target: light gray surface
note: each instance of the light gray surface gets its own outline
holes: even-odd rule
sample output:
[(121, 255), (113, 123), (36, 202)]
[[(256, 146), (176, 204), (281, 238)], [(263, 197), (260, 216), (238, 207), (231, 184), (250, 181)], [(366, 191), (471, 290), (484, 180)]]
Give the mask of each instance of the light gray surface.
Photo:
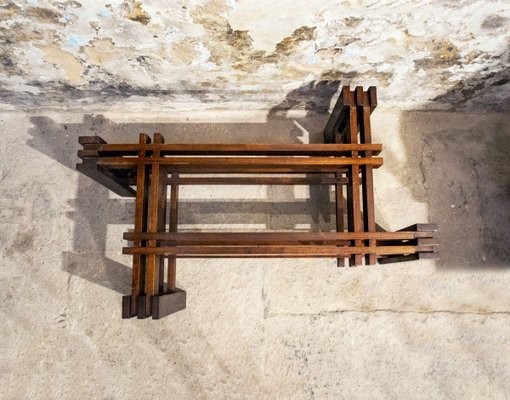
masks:
[[(374, 112), (374, 141), (384, 143), (385, 166), (375, 172), (376, 220), (383, 228), (395, 230), (416, 222), (439, 223), (442, 261), (338, 269), (334, 260), (178, 260), (177, 282), (188, 294), (187, 310), (158, 321), (121, 319), (121, 295), (130, 292), (130, 257), (121, 255), (122, 234), (133, 221), (133, 200), (120, 198), (75, 171), (77, 136), (98, 134), (110, 142), (135, 141), (139, 131), (163, 133), (167, 142), (319, 142), (326, 116), (289, 112), (276, 118), (274, 113), (128, 114), (0, 113), (0, 305), (3, 318), (0, 328), (0, 398), (209, 399), (399, 399), (403, 398), (506, 399), (510, 396), (510, 263), (509, 122), (506, 114), (470, 114), (435, 112)], [(180, 228), (221, 229), (330, 229), (334, 220), (328, 220), (328, 192), (276, 187), (183, 188)]]

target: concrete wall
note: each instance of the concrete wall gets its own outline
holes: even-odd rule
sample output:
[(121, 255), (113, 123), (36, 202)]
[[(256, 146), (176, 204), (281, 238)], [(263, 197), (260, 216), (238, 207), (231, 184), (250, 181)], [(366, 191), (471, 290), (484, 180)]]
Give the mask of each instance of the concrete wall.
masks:
[(129, 101), (140, 107), (156, 109), (252, 108), (269, 109), (285, 100), (323, 112), (328, 107), (305, 98), (311, 87), (324, 80), (378, 86), (383, 106), (393, 109), (476, 109), (508, 110), (510, 17), (510, 5), (504, 0), (430, 1), (376, 0), (339, 2), (299, 0), (287, 1), (210, 0), (176, 1), (51, 1), (39, 0), (19, 1), (5, 0), (0, 5), (0, 102), (17, 106), (51, 106), (80, 107)]

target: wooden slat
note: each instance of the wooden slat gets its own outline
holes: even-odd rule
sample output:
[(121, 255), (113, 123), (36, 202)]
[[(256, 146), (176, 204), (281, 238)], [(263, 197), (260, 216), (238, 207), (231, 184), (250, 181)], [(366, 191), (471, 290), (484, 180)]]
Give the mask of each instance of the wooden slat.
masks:
[(84, 159), (94, 157), (94, 158), (99, 156), (98, 146), (96, 144), (93, 149), (87, 148), (89, 149), (78, 150), (78, 152), (77, 153), (79, 158)]
[(180, 289), (176, 289), (162, 295), (158, 295), (153, 297), (152, 306), (153, 311), (152, 316), (153, 319), (159, 319), (179, 311), (185, 309), (186, 303), (186, 292)]
[[(102, 156), (137, 155), (142, 149), (148, 153), (158, 149), (161, 156), (180, 155), (225, 155), (274, 156), (339, 156), (349, 154), (352, 150), (363, 151), (372, 151), (374, 155), (380, 154), (383, 145), (379, 144), (362, 145), (364, 144), (183, 144), (177, 143), (175, 144), (164, 144), (160, 145), (150, 144), (146, 145), (134, 144), (107, 144), (97, 145), (89, 150), (96, 151)], [(89, 157), (92, 153), (78, 150), (78, 157)]]
[[(122, 297), (122, 317), (123, 319), (127, 319), (132, 317), (135, 315), (132, 315), (131, 310), (131, 303), (132, 295), (125, 295), (123, 296)], [(136, 257), (138, 256), (134, 256), (132, 257)]]
[(416, 244), (419, 245), (440, 246), (437, 238), (419, 238), (416, 240)]
[[(148, 206), (149, 180), (147, 168), (144, 164), (139, 164), (137, 174), (137, 193), (135, 205), (134, 233), (138, 234), (147, 230), (147, 216)], [(143, 289), (145, 282), (146, 256), (136, 255), (133, 257), (132, 278), (132, 288), (130, 310), (129, 315), (133, 316), (137, 314), (139, 309), (138, 303), (140, 294), (143, 294)], [(139, 136), (139, 143), (150, 143), (150, 138), (142, 132)], [(134, 246), (142, 246), (142, 240), (134, 240)], [(146, 156), (142, 150), (139, 157)]]
[[(164, 222), (165, 216), (163, 214), (164, 209), (162, 205), (166, 203), (162, 199), (163, 194), (162, 187), (166, 189), (166, 185), (162, 184), (162, 178), (164, 174), (160, 165), (156, 161), (159, 157), (157, 149), (153, 154), (151, 166), (150, 195), (148, 222), (148, 232), (157, 233), (161, 226), (161, 218)], [(146, 301), (145, 306), (145, 316), (150, 316), (152, 313), (152, 300), (153, 296), (159, 293), (162, 288), (162, 284), (160, 285), (162, 259), (159, 257), (157, 252), (150, 252), (147, 257), (145, 288)], [(160, 134), (154, 134), (154, 142), (158, 143), (162, 143), (164, 139)], [(148, 244), (148, 248), (156, 248), (156, 241), (149, 239)]]
[(170, 232), (162, 233), (149, 233), (125, 232), (123, 236), (125, 240), (135, 241), (140, 240), (154, 240), (172, 242), (177, 244), (190, 243), (198, 243), (219, 245), (240, 243), (245, 244), (268, 243), (276, 241), (288, 244), (297, 244), (309, 242), (332, 242), (358, 240), (411, 240), (421, 238), (430, 238), (433, 234), (426, 232), (401, 231), (397, 232), (213, 232), (182, 232), (174, 233)]
[(157, 254), (169, 256), (184, 257), (219, 257), (224, 258), (283, 257), (347, 257), (356, 254), (364, 254), (373, 253), (379, 255), (400, 255), (411, 254), (421, 252), (431, 251), (431, 248), (427, 246), (382, 246), (366, 247), (362, 246), (358, 247), (314, 246), (262, 246), (258, 245), (254, 246), (243, 245), (237, 246), (213, 246), (199, 245), (189, 246), (147, 247), (137, 247), (139, 248), (127, 247), (123, 248), (123, 254)]
[[(342, 183), (338, 182), (335, 186), (335, 220), (336, 228), (337, 232), (344, 232), (344, 221), (345, 203), (343, 195), (343, 187)], [(337, 267), (344, 267), (345, 263), (343, 258), (337, 258)], [(336, 174), (337, 178), (341, 178), (342, 174), (338, 172)], [(346, 183), (348, 183), (348, 179), (346, 179)]]
[(376, 87), (374, 86), (370, 86), (367, 91), (371, 112), (373, 112), (377, 106), (377, 96)]
[[(158, 196), (158, 205), (157, 228), (158, 232), (166, 232), (166, 209), (167, 191), (166, 176), (164, 172), (159, 175), (158, 186), (159, 191)], [(160, 257), (156, 262), (159, 269), (158, 289), (159, 294), (163, 294), (166, 290), (164, 279), (164, 266), (164, 258)], [(159, 133), (154, 133), (154, 144), (164, 145), (164, 140), (163, 136)], [(154, 156), (158, 156), (158, 152), (154, 152)]]
[[(362, 186), (363, 216), (364, 230), (368, 232), (375, 232), (376, 228), (375, 217), (373, 174), (373, 170), (371, 166), (362, 166)], [(356, 87), (356, 103), (358, 107), (360, 126), (360, 141), (365, 144), (371, 143), (371, 133), (370, 112), (371, 114), (368, 92), (364, 92), (362, 87)], [(365, 258), (366, 264), (371, 265), (376, 264), (376, 254), (368, 254)], [(365, 157), (372, 157), (372, 151), (365, 151)], [(373, 240), (368, 243), (369, 246), (374, 246), (375, 242)]]
[(347, 178), (340, 177), (324, 177), (320, 176), (316, 177), (312, 176), (308, 177), (248, 177), (180, 177), (176, 179), (170, 178), (166, 179), (167, 184), (175, 183), (179, 185), (326, 185), (324, 184), (334, 185), (339, 183), (343, 184), (347, 184), (348, 182)]
[[(351, 164), (348, 176), (349, 182), (347, 189), (347, 200), (348, 230), (352, 232), (361, 232), (362, 230), (361, 208), (360, 199), (360, 189), (359, 164)], [(357, 110), (355, 104), (353, 92), (349, 92), (349, 96), (352, 98), (350, 102), (353, 106), (349, 107), (349, 119), (347, 139), (348, 143), (354, 144), (358, 143), (358, 137)], [(362, 259), (361, 254), (353, 254), (350, 260), (350, 266), (357, 266), (362, 264)], [(354, 247), (361, 247), (361, 241), (355, 239)], [(354, 158), (358, 156), (357, 152), (353, 150), (352, 157)]]
[[(341, 132), (348, 124), (348, 107), (351, 99), (347, 92), (351, 92), (348, 86), (343, 88), (339, 99), (336, 104), (332, 114), (329, 119), (324, 132), (324, 139), (325, 143), (332, 141), (337, 145), (348, 146), (353, 150), (357, 149), (359, 145), (353, 144), (347, 144), (343, 143), (343, 138)], [(343, 195), (343, 187), (341, 183), (337, 183), (334, 188), (335, 194), (335, 222), (337, 232), (343, 232), (345, 227), (344, 226), (345, 203)], [(345, 267), (345, 262), (344, 258), (337, 258), (337, 267)], [(338, 177), (342, 177), (343, 171), (338, 171), (334, 174)], [(338, 111), (338, 107), (343, 107), (343, 108), (336, 118), (335, 115)], [(347, 185), (350, 180), (346, 177)], [(333, 121), (335, 117), (337, 120)]]
[[(172, 175), (172, 180), (175, 182), (171, 184), (170, 204), (169, 227), (169, 233), (176, 233), (178, 226), (178, 193), (179, 187), (176, 182), (180, 179), (178, 173), (173, 172)], [(168, 262), (168, 289), (173, 291), (176, 287), (176, 257), (169, 257)]]
[(135, 168), (139, 162), (146, 163), (156, 163), (160, 165), (167, 165), (172, 171), (190, 173), (194, 172), (205, 173), (215, 173), (226, 172), (230, 173), (257, 172), (261, 173), (282, 172), (336, 172), (341, 166), (352, 166), (353, 170), (352, 174), (359, 184), (359, 165), (371, 165), (376, 168), (382, 165), (384, 159), (373, 157), (369, 158), (355, 157), (330, 158), (326, 157), (204, 157), (176, 157), (140, 158), (106, 157), (108, 158), (98, 158), (98, 164), (114, 169)]
[(106, 144), (107, 142), (99, 136), (79, 136), (78, 139), (79, 144), (83, 145), (96, 144)]
[(324, 143), (333, 143), (335, 135), (341, 130), (342, 125), (347, 123), (349, 118), (349, 108), (354, 106), (353, 98), (350, 95), (350, 86), (343, 86), (338, 99), (334, 106), (326, 125), (324, 132)]

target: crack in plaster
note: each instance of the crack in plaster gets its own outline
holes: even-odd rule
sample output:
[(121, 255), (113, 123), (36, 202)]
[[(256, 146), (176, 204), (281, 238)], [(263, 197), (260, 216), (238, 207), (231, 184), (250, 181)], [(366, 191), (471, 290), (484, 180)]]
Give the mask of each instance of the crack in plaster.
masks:
[(467, 311), (445, 310), (428, 310), (430, 311), (415, 310), (379, 309), (366, 310), (360, 309), (341, 309), (343, 310), (326, 311), (322, 311), (318, 313), (265, 313), (264, 318), (266, 319), (289, 316), (290, 317), (315, 317), (330, 316), (340, 314), (354, 313), (365, 314), (387, 313), (390, 314), (410, 314), (429, 315), (436, 314), (459, 315), (491, 316), (492, 315), (510, 315), (510, 311)]

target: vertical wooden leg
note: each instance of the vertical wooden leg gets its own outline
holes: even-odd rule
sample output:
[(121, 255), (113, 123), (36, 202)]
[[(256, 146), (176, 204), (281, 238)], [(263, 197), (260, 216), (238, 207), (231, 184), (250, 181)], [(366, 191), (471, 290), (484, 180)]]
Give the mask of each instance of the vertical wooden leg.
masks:
[[(362, 232), (361, 202), (360, 193), (360, 171), (358, 165), (353, 165), (349, 167), (349, 182), (347, 186), (348, 230), (351, 232)], [(358, 143), (358, 134), (357, 113), (356, 106), (352, 107), (349, 107), (349, 117), (347, 137), (347, 142), (354, 144)], [(361, 254), (356, 254), (350, 257), (350, 266), (357, 266), (362, 264), (362, 258)], [(360, 240), (354, 240), (354, 246), (359, 247), (362, 245)], [(353, 150), (352, 157), (358, 157), (358, 152)], [(349, 92), (349, 96), (353, 96), (354, 92)]]
[[(166, 232), (166, 201), (167, 195), (166, 172), (166, 168), (162, 168), (162, 173), (160, 173), (159, 178), (158, 186), (159, 190), (158, 199), (159, 202), (158, 207), (158, 223), (157, 232)], [(158, 273), (159, 277), (158, 278), (159, 285), (158, 286), (158, 293), (162, 294), (166, 292), (164, 282), (164, 269), (165, 265), (164, 260), (166, 259), (162, 256), (159, 256), (157, 262), (159, 268)]]
[[(177, 232), (178, 220), (178, 187), (177, 180), (180, 174), (173, 172), (172, 177), (173, 181), (171, 185), (170, 202), (169, 228), (169, 232)], [(176, 257), (168, 257), (168, 281), (167, 285), (168, 287), (168, 291), (173, 291), (176, 287)]]
[[(167, 197), (163, 197), (164, 191), (163, 187), (167, 185), (164, 182), (166, 168), (154, 162), (151, 165), (150, 196), (148, 222), (148, 232), (153, 233), (158, 232), (164, 225), (165, 216), (163, 214), (166, 209), (165, 203)], [(147, 258), (145, 289), (145, 317), (152, 315), (152, 301), (154, 296), (159, 293), (160, 289), (161, 267), (161, 255), (149, 254)], [(159, 144), (164, 142), (163, 136), (157, 133), (154, 136), (154, 143)], [(156, 240), (148, 240), (148, 247), (156, 247)], [(152, 157), (157, 158), (160, 156), (160, 150), (153, 150)], [(163, 226), (161, 221), (163, 219)]]
[[(373, 173), (373, 167), (367, 165), (362, 168), (362, 188), (363, 210), (363, 219), (365, 232), (376, 232), (374, 198)], [(356, 87), (356, 101), (360, 115), (359, 114), (360, 126), (360, 142), (364, 144), (368, 144), (372, 143), (371, 136), (371, 131), (370, 116), (371, 112), (368, 92), (363, 92), (363, 87)], [(375, 265), (377, 262), (376, 254), (367, 254), (365, 257), (365, 263), (368, 265)], [(375, 246), (375, 240), (369, 240), (367, 245), (371, 247)], [(366, 150), (365, 157), (372, 157), (372, 152)], [(376, 90), (374, 87), (368, 90)]]
[[(133, 255), (132, 282), (132, 291), (131, 296), (127, 296), (123, 301), (123, 318), (129, 318), (137, 315), (139, 298), (144, 292), (146, 260), (146, 256), (142, 255)], [(134, 233), (141, 233), (147, 230), (148, 197), (149, 191), (149, 175), (148, 170), (145, 164), (140, 162), (137, 168), (137, 193), (135, 205), (135, 214)], [(150, 144), (150, 139), (147, 134), (142, 133), (139, 137), (139, 144)], [(145, 151), (143, 149), (138, 153), (140, 158), (145, 157)], [(142, 241), (135, 241), (134, 246), (138, 247), (142, 247)]]
[[(344, 232), (344, 206), (343, 189), (343, 185), (340, 183), (335, 183), (335, 204), (336, 224), (336, 228), (337, 232)], [(337, 258), (337, 267), (345, 267), (345, 262), (344, 258)], [(338, 179), (342, 179), (342, 173), (337, 172), (334, 176)]]

